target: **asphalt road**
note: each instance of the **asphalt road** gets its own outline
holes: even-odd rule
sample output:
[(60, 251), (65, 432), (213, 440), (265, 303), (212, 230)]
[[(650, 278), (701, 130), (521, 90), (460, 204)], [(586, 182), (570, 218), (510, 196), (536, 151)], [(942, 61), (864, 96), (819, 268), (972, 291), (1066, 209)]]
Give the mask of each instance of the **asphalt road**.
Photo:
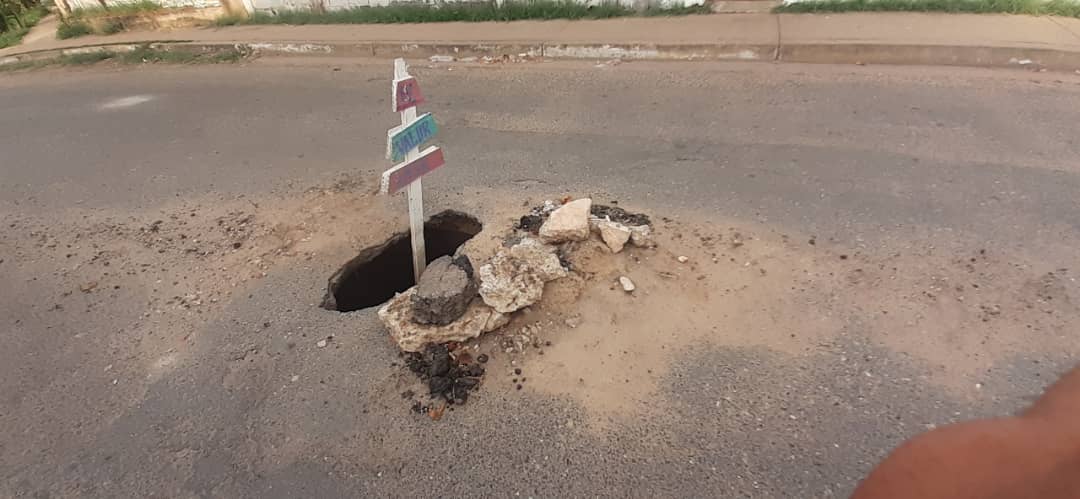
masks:
[[(681, 253), (712, 262), (682, 274), (662, 303), (691, 303), (681, 316), (648, 322), (648, 331), (621, 323), (617, 304), (598, 325), (595, 310), (567, 303), (548, 312), (574, 314), (586, 322), (578, 333), (553, 325), (549, 355), (524, 354), (514, 363), (548, 381), (580, 367), (556, 362), (619, 345), (576, 386), (515, 386), (494, 373), (475, 398), (437, 422), (412, 412), (400, 393), (412, 384), (372, 309), (345, 315), (317, 308), (329, 275), (360, 249), (404, 226), (404, 202), (372, 195), (394, 113), (388, 112), (389, 61), (273, 61), (238, 66), (41, 71), (0, 77), (0, 343), (0, 495), (18, 497), (730, 497), (843, 497), (892, 446), (920, 431), (959, 420), (1013, 413), (1078, 360), (1080, 191), (1080, 76), (989, 70), (692, 63), (602, 65), (567, 63), (414, 68), (438, 122), (448, 164), (425, 181), (429, 209), (464, 208), (497, 233), (530, 204), (567, 195), (591, 195), (667, 218), (653, 262)], [(747, 241), (709, 250), (710, 233), (733, 242), (732, 230)], [(638, 306), (649, 311), (648, 287), (665, 285), (642, 277)], [(501, 355), (492, 371), (511, 367)]]

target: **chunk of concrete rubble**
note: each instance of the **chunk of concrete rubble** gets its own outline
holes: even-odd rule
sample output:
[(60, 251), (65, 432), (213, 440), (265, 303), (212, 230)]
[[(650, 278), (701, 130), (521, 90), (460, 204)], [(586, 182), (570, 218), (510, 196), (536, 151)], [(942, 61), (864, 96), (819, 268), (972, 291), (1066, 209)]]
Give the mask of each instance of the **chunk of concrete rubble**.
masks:
[(567, 203), (552, 212), (548, 218), (540, 228), (539, 235), (542, 241), (549, 243), (559, 243), (569, 241), (581, 241), (587, 239), (589, 235), (589, 216), (592, 200), (588, 198), (581, 198)]
[(511, 248), (499, 251), (488, 264), (482, 265), (478, 272), (480, 281), (479, 293), (485, 303), (501, 313), (510, 313), (535, 303), (541, 299), (545, 282), (566, 276), (568, 272), (562, 266), (555, 252), (556, 248), (532, 238), (525, 238)]
[(632, 234), (629, 228), (622, 224), (606, 220), (602, 220), (596, 223), (598, 230), (603, 241), (613, 253), (617, 253), (621, 251), (625, 245), (630, 239)]
[(649, 225), (628, 225), (620, 222), (616, 222), (608, 218), (602, 218), (591, 214), (589, 222), (590, 230), (595, 233), (600, 234), (602, 239), (601, 225), (607, 223), (612, 223), (620, 225), (628, 229), (630, 233), (629, 242), (633, 246), (645, 248), (655, 247), (656, 244), (652, 238), (652, 227)]
[(655, 246), (651, 233), (651, 227), (648, 225), (639, 225), (637, 226), (628, 226), (630, 233), (630, 240), (631, 244), (638, 247), (647, 248)]
[(416, 291), (411, 298), (413, 310), (413, 320), (419, 324), (447, 325), (460, 317), (477, 294), (478, 288), (473, 275), (473, 268), (467, 256), (462, 255), (456, 258), (443, 256), (433, 261), (427, 266), (416, 287)]
[(378, 315), (401, 350), (408, 352), (420, 352), (427, 344), (438, 344), (454, 341), (458, 342), (477, 337), (484, 333), (496, 330), (509, 322), (509, 316), (498, 312), (478, 300), (473, 300), (462, 315), (456, 320), (444, 326), (417, 324), (413, 319), (412, 295), (416, 292), (416, 286), (397, 295), (379, 309)]

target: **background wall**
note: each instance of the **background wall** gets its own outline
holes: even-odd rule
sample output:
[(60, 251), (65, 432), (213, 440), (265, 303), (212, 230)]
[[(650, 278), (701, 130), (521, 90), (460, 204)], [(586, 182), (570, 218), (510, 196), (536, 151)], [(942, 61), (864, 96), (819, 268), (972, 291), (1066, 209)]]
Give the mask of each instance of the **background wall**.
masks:
[[(154, 0), (158, 3), (167, 8), (179, 8), (184, 7), (203, 8), (222, 7), (221, 0)], [(102, 7), (102, 3), (98, 0), (66, 0), (66, 4), (72, 9), (89, 8), (98, 8)], [(126, 3), (132, 3), (136, 0), (105, 0), (106, 5), (111, 6)]]
[[(310, 9), (313, 3), (320, 3), (328, 10), (333, 10), (371, 6), (383, 6), (393, 3), (407, 3), (388, 0), (320, 0), (282, 0), (252, 0), (255, 10), (299, 10)], [(653, 4), (666, 6), (677, 3), (684, 5), (701, 5), (706, 0), (687, 0), (679, 2), (675, 0), (615, 0), (620, 4), (631, 7), (646, 4)], [(578, 3), (589, 5), (602, 4), (602, 0), (574, 0)], [(424, 3), (433, 5), (437, 2), (422, 0), (408, 3)], [(444, 0), (448, 2), (474, 2), (477, 0)]]

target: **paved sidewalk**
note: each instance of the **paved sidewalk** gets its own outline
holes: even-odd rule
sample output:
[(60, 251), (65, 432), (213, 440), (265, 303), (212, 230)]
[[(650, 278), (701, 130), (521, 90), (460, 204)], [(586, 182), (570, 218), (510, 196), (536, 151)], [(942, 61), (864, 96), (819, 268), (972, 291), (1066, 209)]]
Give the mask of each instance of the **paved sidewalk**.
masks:
[(255, 49), (270, 52), (384, 56), (447, 53), (459, 55), (498, 54), (524, 51), (551, 57), (620, 57), (650, 59), (723, 59), (922, 64), (994, 65), (1031, 64), (1070, 70), (1080, 69), (1080, 19), (1000, 15), (896, 13), (853, 13), (837, 14), (725, 14), (656, 18), (629, 18), (589, 21), (537, 21), (395, 25), (313, 25), (297, 26), (263, 25), (128, 33), (63, 40), (44, 38), (0, 51), (2, 56), (106, 44), (161, 42), (205, 44), (254, 44)]

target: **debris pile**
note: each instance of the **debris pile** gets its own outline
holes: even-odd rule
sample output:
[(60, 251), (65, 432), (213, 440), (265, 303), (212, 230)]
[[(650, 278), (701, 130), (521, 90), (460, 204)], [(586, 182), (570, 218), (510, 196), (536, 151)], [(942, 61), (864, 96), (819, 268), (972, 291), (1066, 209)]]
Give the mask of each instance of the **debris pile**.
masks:
[[(468, 392), (480, 384), (485, 369), (472, 362), (472, 355), (458, 344), (509, 324), (511, 314), (541, 301), (546, 283), (568, 276), (570, 272), (564, 258), (577, 244), (595, 235), (614, 254), (628, 246), (652, 247), (651, 222), (646, 215), (630, 213), (619, 207), (593, 204), (590, 198), (562, 202), (546, 201), (521, 218), (502, 248), (474, 271), (473, 263), (460, 249), (455, 256), (444, 256), (432, 262), (426, 269), (417, 285), (395, 296), (379, 309), (378, 314), (397, 344), (406, 354), (408, 367), (427, 383), (431, 398), (445, 400), (446, 404), (462, 404), (468, 399)], [(524, 326), (518, 334), (507, 335), (502, 346), (507, 352), (518, 352), (540, 345), (538, 324)], [(437, 418), (446, 406), (428, 407), (416, 401), (414, 409)], [(621, 277), (618, 283), (626, 293), (632, 293), (636, 287), (628, 277)], [(487, 358), (483, 354), (477, 357), (481, 363)]]
[[(470, 392), (479, 385), (485, 372), (481, 364), (487, 360), (487, 356), (482, 354), (476, 363), (470, 354), (457, 343), (428, 345), (422, 352), (406, 354), (405, 363), (409, 369), (427, 384), (430, 396), (434, 399), (442, 398), (447, 404), (462, 405), (466, 403)], [(427, 412), (421, 401), (416, 401), (412, 407), (418, 412)], [(405, 391), (402, 398), (410, 398), (416, 394)]]

